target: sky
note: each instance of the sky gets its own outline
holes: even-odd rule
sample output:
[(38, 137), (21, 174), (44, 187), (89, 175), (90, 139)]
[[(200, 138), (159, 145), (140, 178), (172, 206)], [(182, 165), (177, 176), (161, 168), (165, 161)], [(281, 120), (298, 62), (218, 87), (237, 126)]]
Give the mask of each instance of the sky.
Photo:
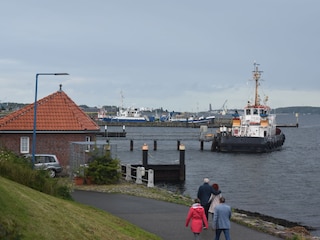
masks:
[(252, 101), (254, 96), (254, 84), (252, 80), (253, 62), (259, 63), (259, 69), (263, 72), (259, 91), (261, 99), (268, 97), (268, 105), (272, 108), (295, 106), (313, 106), (320, 107), (320, 24), (320, 0), (235, 0), (225, 1), (203, 0), (85, 0), (3, 0), (0, 4), (0, 103), (12, 102), (25, 103), (33, 103), (35, 98), (36, 73), (70, 73), (68, 76), (39, 75), (37, 99), (45, 97), (59, 90), (60, 83), (64, 92), (78, 105), (86, 105), (99, 108), (105, 105), (129, 107), (160, 108), (170, 111), (208, 111), (210, 103), (213, 109), (230, 108), (243, 108), (248, 100)]

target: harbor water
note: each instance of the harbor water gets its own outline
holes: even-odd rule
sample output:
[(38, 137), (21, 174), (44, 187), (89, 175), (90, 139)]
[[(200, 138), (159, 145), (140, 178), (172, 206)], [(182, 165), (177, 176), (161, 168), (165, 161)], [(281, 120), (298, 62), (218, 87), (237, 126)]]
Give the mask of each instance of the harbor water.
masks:
[[(290, 127), (281, 129), (287, 137), (282, 150), (269, 153), (257, 154), (244, 154), (211, 152), (211, 142), (204, 142), (204, 149), (200, 151), (200, 143), (198, 139), (200, 132), (199, 128), (141, 127), (126, 127), (127, 138), (110, 139), (110, 143), (115, 147), (115, 151), (122, 164), (142, 164), (142, 154), (141, 147), (145, 143), (149, 146), (148, 157), (148, 162), (152, 164), (179, 164), (179, 151), (177, 151), (177, 139), (185, 146), (186, 181), (182, 184), (163, 184), (162, 187), (167, 187), (174, 191), (180, 192), (193, 198), (196, 197), (198, 188), (203, 182), (203, 177), (208, 177), (212, 183), (218, 183), (228, 203), (235, 208), (258, 213), (299, 223), (317, 229), (311, 233), (316, 236), (320, 236), (320, 210), (319, 206), (320, 192), (320, 159), (319, 155), (320, 141), (320, 115), (299, 115), (299, 128)], [(277, 120), (278, 124), (296, 124), (296, 119), (294, 115), (278, 115)], [(134, 149), (130, 152), (130, 140), (134, 141)], [(157, 140), (157, 150), (153, 151), (154, 140)], [(209, 129), (213, 134), (217, 129)]]

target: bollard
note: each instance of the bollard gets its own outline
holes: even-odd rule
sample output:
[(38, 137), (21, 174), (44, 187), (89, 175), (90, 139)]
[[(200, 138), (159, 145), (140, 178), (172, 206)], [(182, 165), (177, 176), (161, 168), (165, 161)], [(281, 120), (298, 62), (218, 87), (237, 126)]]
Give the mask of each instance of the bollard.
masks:
[(142, 184), (142, 180), (141, 167), (137, 167), (136, 178), (136, 183), (138, 184)]
[(131, 181), (132, 180), (131, 175), (131, 166), (132, 165), (128, 164), (126, 166), (126, 175), (125, 180), (127, 181)]
[(154, 171), (151, 169), (149, 169), (148, 172), (148, 182), (147, 187), (154, 187)]
[(157, 149), (157, 142), (158, 141), (154, 140), (154, 151), (158, 150)]
[(142, 165), (145, 167), (149, 166), (148, 165), (148, 145), (145, 143), (142, 147)]
[(179, 180), (181, 181), (185, 181), (185, 145), (181, 144), (179, 147), (180, 153), (180, 169)]
[(130, 140), (130, 151), (133, 151), (133, 140)]

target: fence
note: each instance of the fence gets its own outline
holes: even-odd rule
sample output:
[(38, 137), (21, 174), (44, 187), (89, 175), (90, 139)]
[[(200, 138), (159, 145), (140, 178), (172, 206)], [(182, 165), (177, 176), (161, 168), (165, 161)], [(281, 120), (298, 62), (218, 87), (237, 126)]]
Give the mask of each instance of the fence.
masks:
[(147, 184), (147, 187), (154, 187), (154, 173), (153, 169), (149, 169), (146, 171), (145, 167), (139, 166), (136, 167), (129, 164), (123, 165), (122, 163), (121, 165), (122, 173), (125, 177), (126, 182), (127, 181), (131, 181), (134, 179), (135, 179), (135, 183), (140, 184), (141, 184), (144, 182), (148, 183)]

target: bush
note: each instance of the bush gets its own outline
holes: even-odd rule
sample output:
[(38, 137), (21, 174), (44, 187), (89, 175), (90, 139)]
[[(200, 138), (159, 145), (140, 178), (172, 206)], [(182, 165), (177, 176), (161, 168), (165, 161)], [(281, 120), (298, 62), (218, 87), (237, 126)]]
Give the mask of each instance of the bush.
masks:
[(59, 179), (50, 178), (45, 170), (33, 170), (31, 163), (21, 156), (18, 156), (11, 152), (3, 148), (0, 152), (0, 176), (4, 177), (39, 191), (47, 194), (65, 199), (72, 199), (71, 194), (70, 195), (71, 190), (66, 184)]
[(93, 182), (97, 184), (112, 184), (118, 182), (121, 176), (120, 169), (120, 161), (117, 159), (112, 159), (110, 151), (105, 151), (104, 155), (100, 156), (99, 155), (97, 151), (93, 151), (92, 156), (92, 161), (88, 164), (88, 168), (86, 170), (86, 176), (89, 176), (93, 178)]

